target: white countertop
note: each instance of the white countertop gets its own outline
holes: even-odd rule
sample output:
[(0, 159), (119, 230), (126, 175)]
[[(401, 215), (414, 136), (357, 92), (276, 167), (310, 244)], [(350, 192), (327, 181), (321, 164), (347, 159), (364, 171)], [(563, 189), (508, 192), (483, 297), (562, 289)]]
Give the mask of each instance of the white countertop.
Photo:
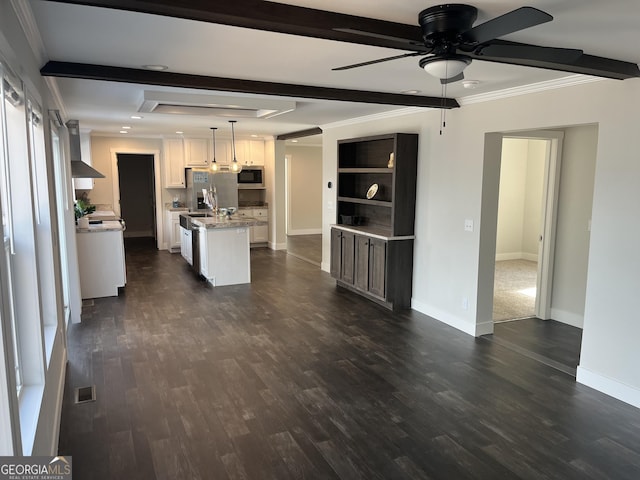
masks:
[(123, 226), (120, 221), (114, 220), (105, 220), (100, 224), (90, 224), (88, 228), (82, 228), (76, 225), (76, 233), (94, 233), (110, 231), (123, 231)]
[(251, 217), (233, 217), (229, 218), (228, 216), (218, 216), (216, 217), (212, 217), (192, 218), (190, 222), (199, 227), (209, 229), (226, 228), (248, 227), (262, 225), (268, 225), (268, 222)]

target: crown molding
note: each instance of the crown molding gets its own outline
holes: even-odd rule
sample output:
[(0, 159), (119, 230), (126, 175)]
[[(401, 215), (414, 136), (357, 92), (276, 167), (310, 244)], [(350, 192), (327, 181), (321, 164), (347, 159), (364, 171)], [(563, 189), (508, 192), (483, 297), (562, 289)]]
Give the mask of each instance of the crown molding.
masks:
[(524, 95), (546, 91), (561, 88), (602, 81), (605, 80), (604, 78), (577, 74), (552, 80), (534, 83), (527, 85), (474, 95), (458, 98), (461, 107), (467, 105), (497, 100), (511, 97)]
[(44, 80), (48, 87), (54, 104), (56, 108), (59, 112), (64, 122), (65, 122), (70, 118), (66, 110), (63, 99), (58, 86), (57, 79), (53, 77), (44, 77)]
[(321, 125), (323, 131), (327, 128), (338, 128), (366, 122), (399, 117), (419, 113), (423, 113), (427, 111), (432, 111), (438, 109), (426, 107), (407, 107), (380, 113), (359, 117), (349, 119), (330, 123)]
[(44, 64), (49, 60), (44, 43), (40, 34), (39, 29), (29, 2), (26, 0), (9, 0), (15, 12), (27, 40), (36, 58), (40, 65)]

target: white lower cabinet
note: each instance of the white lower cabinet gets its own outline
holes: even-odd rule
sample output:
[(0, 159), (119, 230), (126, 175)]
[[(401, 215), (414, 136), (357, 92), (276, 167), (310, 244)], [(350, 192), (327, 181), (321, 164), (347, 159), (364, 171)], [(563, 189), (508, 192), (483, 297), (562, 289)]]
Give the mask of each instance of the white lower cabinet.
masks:
[(180, 249), (182, 257), (191, 265), (193, 265), (193, 259), (192, 236), (193, 232), (180, 226), (181, 234), (181, 244)]
[(76, 236), (81, 293), (82, 299), (118, 296), (118, 287), (124, 287), (126, 283), (126, 275), (125, 256), (122, 230), (116, 231), (78, 232)]
[(168, 250), (172, 253), (180, 251), (182, 243), (180, 221), (180, 214), (188, 210), (182, 211), (173, 211), (167, 210), (166, 215), (166, 226), (165, 230), (167, 236), (166, 241)]
[[(250, 227), (250, 242), (251, 246), (257, 246), (260, 244), (264, 244), (268, 242), (268, 225), (259, 225), (257, 226)], [(268, 208), (257, 207), (255, 208), (247, 208), (239, 209), (236, 215), (242, 217), (252, 217), (263, 221), (268, 222)]]
[(233, 228), (212, 228), (208, 229), (202, 228), (197, 232), (191, 232), (199, 235), (200, 272), (205, 279), (214, 286), (242, 284), (251, 282), (249, 247), (249, 227), (237, 227)]

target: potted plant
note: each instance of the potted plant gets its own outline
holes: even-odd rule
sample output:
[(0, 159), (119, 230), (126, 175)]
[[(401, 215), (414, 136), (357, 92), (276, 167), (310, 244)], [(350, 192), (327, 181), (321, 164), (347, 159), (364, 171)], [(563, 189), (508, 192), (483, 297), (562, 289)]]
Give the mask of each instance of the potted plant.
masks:
[(96, 208), (95, 206), (89, 204), (88, 199), (81, 198), (76, 200), (74, 208), (76, 224), (82, 228), (88, 228), (89, 225), (87, 215), (94, 212)]

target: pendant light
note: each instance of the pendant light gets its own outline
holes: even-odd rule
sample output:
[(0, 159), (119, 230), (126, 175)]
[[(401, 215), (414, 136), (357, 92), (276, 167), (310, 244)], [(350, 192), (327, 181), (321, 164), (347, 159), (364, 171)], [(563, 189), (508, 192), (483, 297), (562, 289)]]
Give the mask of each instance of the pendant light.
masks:
[(233, 161), (231, 165), (231, 172), (236, 173), (237, 173), (241, 172), (242, 168), (242, 166), (237, 162), (235, 144), (234, 125), (236, 122), (236, 120), (229, 120), (229, 123), (231, 123), (232, 133), (232, 137), (233, 157)]
[(215, 130), (217, 130), (217, 127), (209, 127), (212, 131), (213, 141), (213, 160), (210, 166), (210, 170), (214, 173), (216, 173), (219, 171), (219, 167), (216, 161), (216, 147)]

